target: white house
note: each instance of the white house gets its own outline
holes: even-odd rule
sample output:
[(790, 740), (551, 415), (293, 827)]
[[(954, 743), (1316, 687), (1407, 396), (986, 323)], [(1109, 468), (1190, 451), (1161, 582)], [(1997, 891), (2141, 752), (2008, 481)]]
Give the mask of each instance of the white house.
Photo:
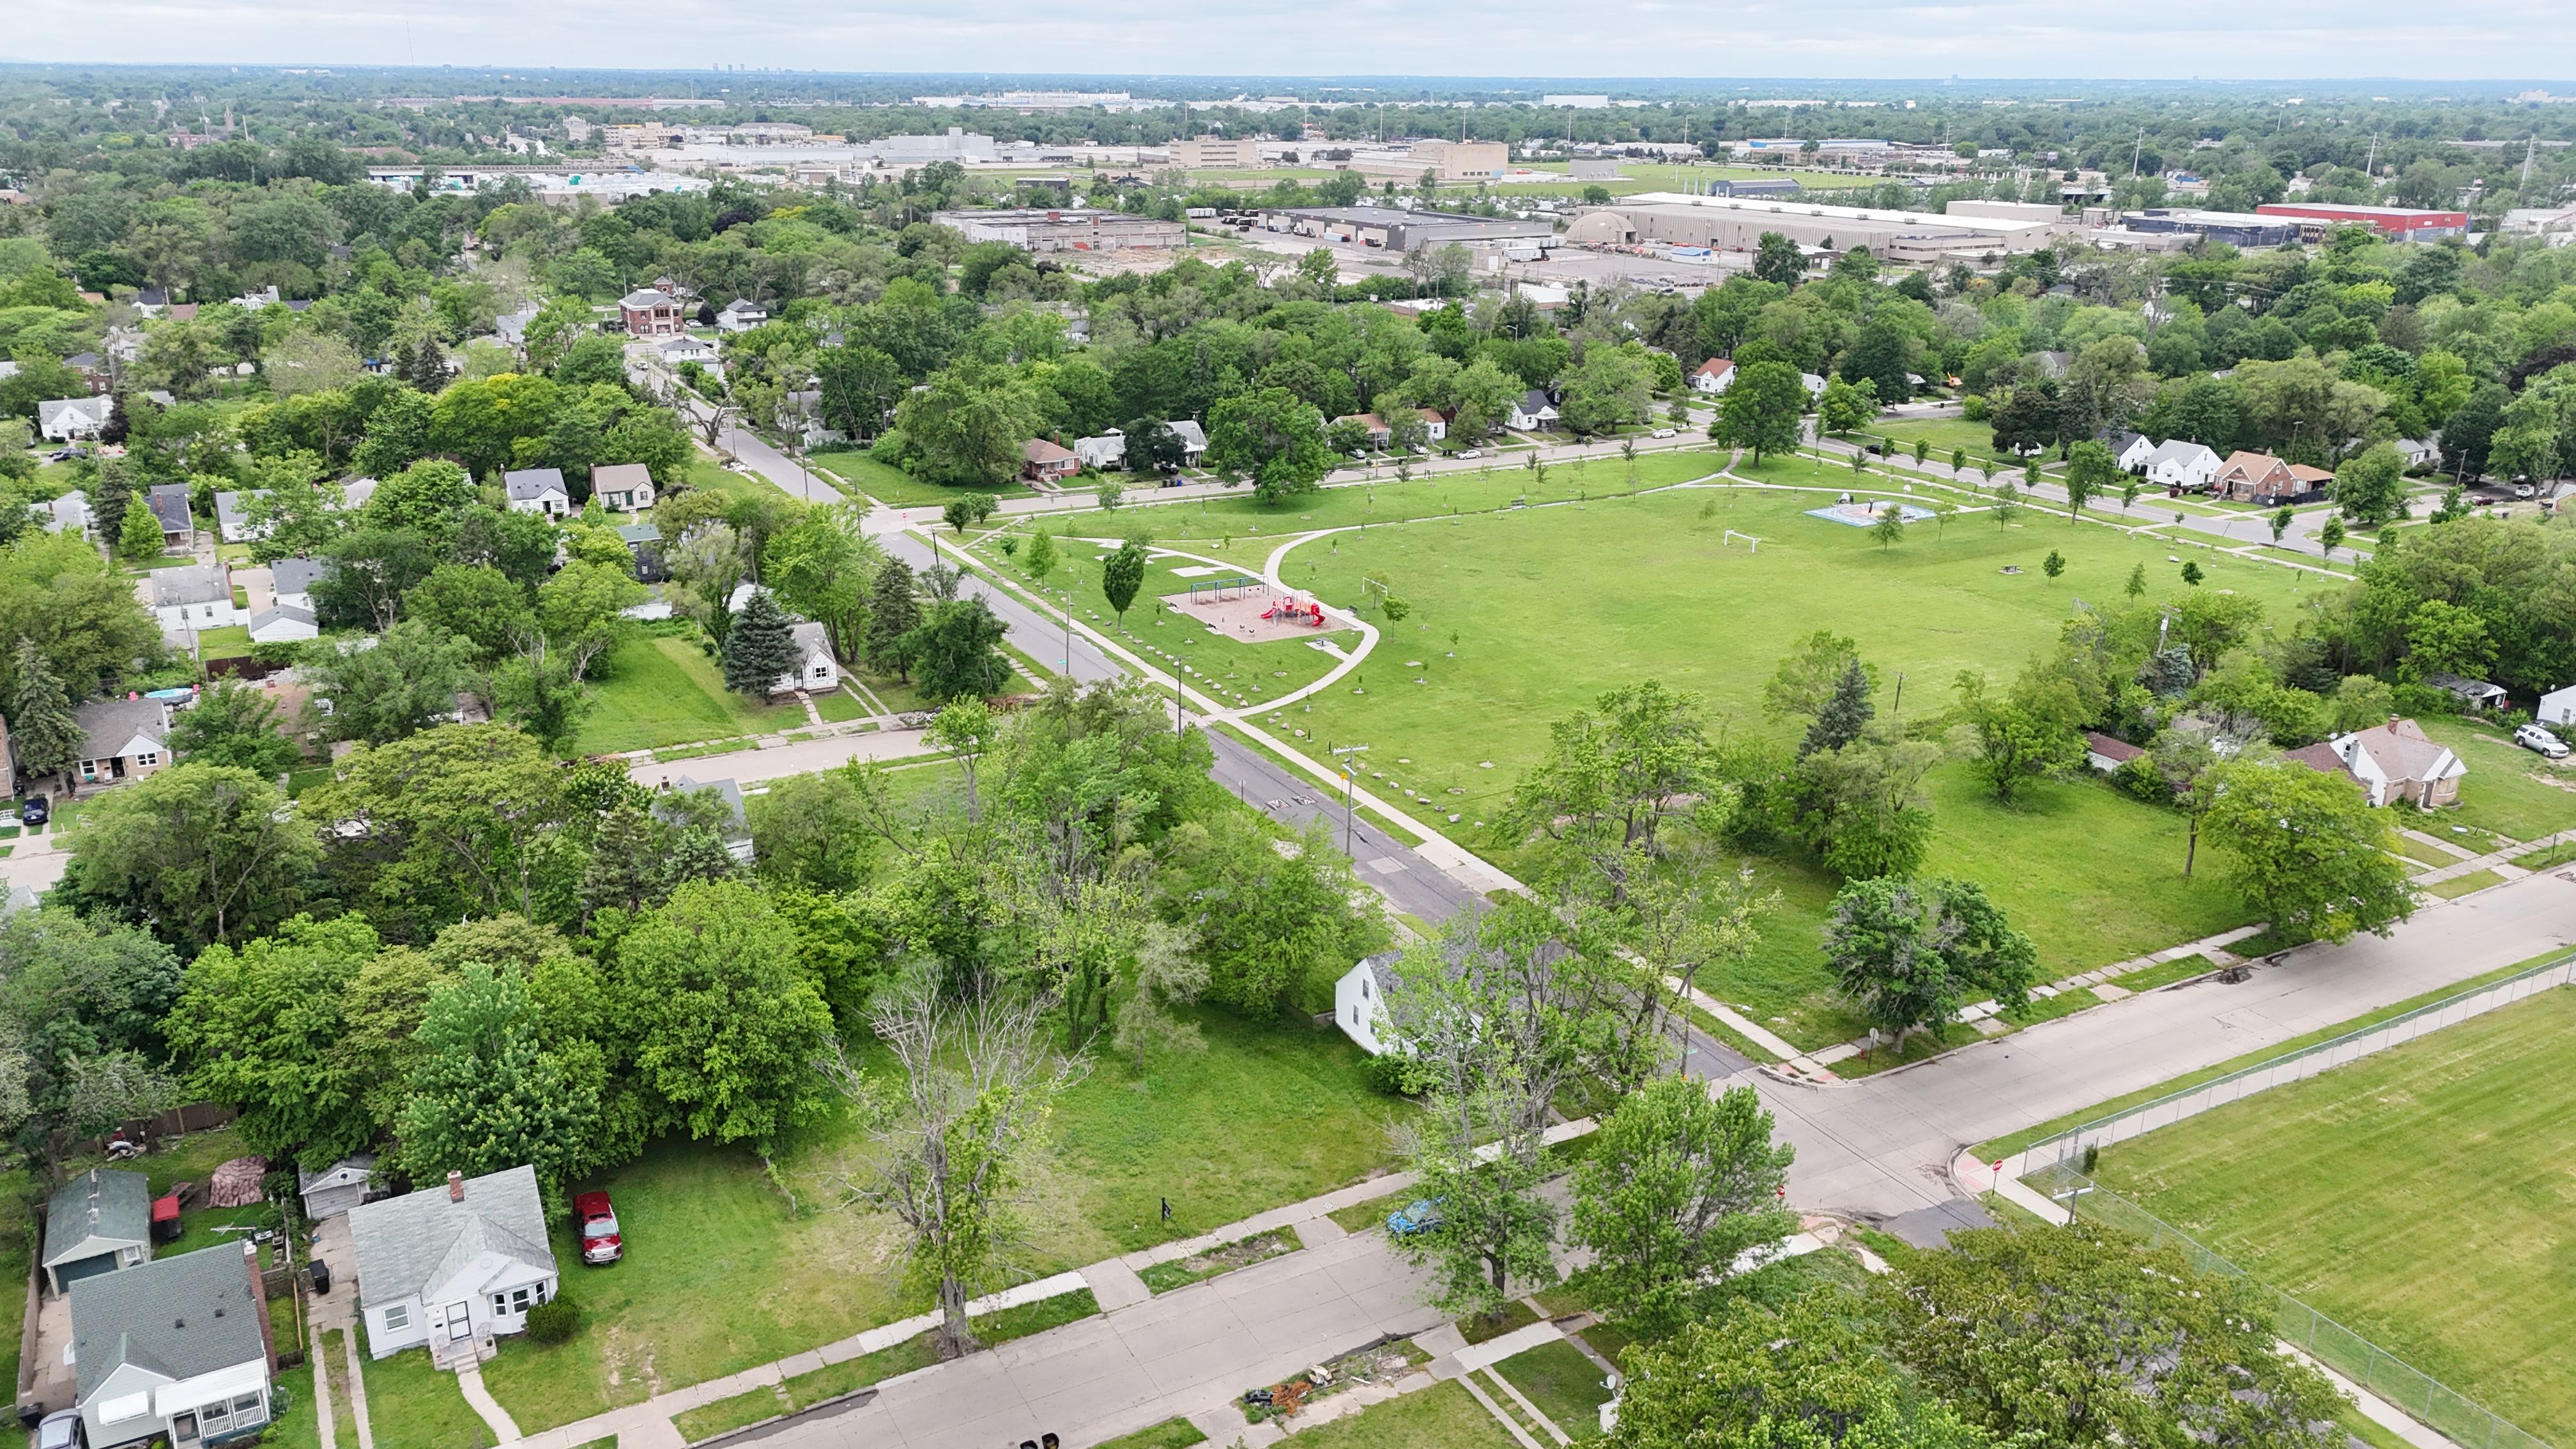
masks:
[(341, 484), (338, 510), (353, 513), (363, 511), (379, 487), (378, 480), (371, 477), (360, 477)]
[(2452, 750), (2429, 738), (2412, 719), (2392, 719), (2387, 723), (2288, 753), (2289, 758), (2326, 773), (2345, 773), (2361, 786), (2370, 805), (2376, 807), (2400, 801), (2428, 809), (2457, 804), (2458, 784), (2467, 767)]
[(131, 1270), (82, 1280), (70, 1291), (71, 1353), (84, 1435), (89, 1449), (104, 1449), (159, 1438), (175, 1449), (199, 1449), (254, 1436), (270, 1422), (274, 1350), (255, 1244), (241, 1240), (139, 1265)]
[(1394, 968), (1402, 953), (1390, 951), (1362, 959), (1337, 982), (1335, 990), (1335, 1024), (1370, 1056), (1382, 1055), (1400, 1045), (1390, 1030), (1385, 999), (1396, 983)]
[(2404, 439), (2397, 440), (2394, 445), (2404, 459), (2409, 470), (2430, 468), (2439, 462), (2440, 448), (2437, 438), (2428, 436), (2424, 438)]
[(312, 611), (315, 607), (311, 592), (315, 584), (331, 575), (335, 567), (330, 561), (290, 557), (276, 559), (269, 567), (275, 603), (279, 606)]
[(652, 508), (655, 500), (655, 488), (648, 468), (642, 464), (627, 463), (595, 467), (592, 473), (592, 495), (607, 509), (629, 512)]
[(1820, 399), (1826, 388), (1826, 379), (1819, 374), (1802, 372), (1800, 375), (1802, 384), (1812, 399)]
[(674, 367), (683, 362), (694, 362), (711, 367), (717, 363), (718, 350), (714, 344), (692, 335), (684, 335), (659, 343), (655, 350), (664, 363)]
[(745, 299), (737, 298), (716, 315), (714, 326), (720, 331), (728, 334), (746, 332), (766, 322), (769, 316), (765, 309)]
[(308, 640), (318, 637), (317, 617), (312, 610), (285, 604), (280, 604), (267, 610), (253, 613), (248, 620), (248, 635), (254, 643), (269, 643)]
[(347, 1214), (357, 1269), (359, 1301), (373, 1358), (424, 1344), (441, 1369), (493, 1357), (495, 1336), (523, 1331), (527, 1309), (554, 1298), (559, 1282), (533, 1168), (523, 1165), (468, 1180), (452, 1170), (442, 1185), (352, 1208)]
[(1713, 357), (1704, 361), (1690, 376), (1690, 385), (1694, 391), (1704, 396), (1713, 396), (1723, 393), (1732, 382), (1735, 366), (1731, 359)]
[(114, 404), (112, 395), (102, 394), (91, 397), (39, 401), (38, 406), (39, 431), (45, 439), (58, 442), (95, 439), (111, 418)]
[(1192, 419), (1169, 420), (1166, 425), (1181, 439), (1184, 451), (1183, 466), (1191, 468), (1198, 467), (1208, 446), (1207, 440), (1200, 424)]
[(2171, 489), (2198, 491), (2211, 486), (2223, 464), (2221, 457), (2207, 446), (2175, 438), (2159, 445), (2152, 450), (2144, 466), (2144, 474), (2150, 482)]
[(320, 1172), (298, 1171), (298, 1190), (306, 1218), (316, 1221), (346, 1213), (363, 1202), (374, 1176), (376, 1160), (372, 1154), (357, 1154), (336, 1162)]
[(1449, 420), (1437, 410), (1426, 407), (1416, 409), (1424, 424), (1426, 439), (1431, 442), (1439, 442), (1445, 440), (1448, 430)]
[(66, 531), (85, 532), (95, 520), (85, 491), (75, 490), (47, 503), (34, 505), (46, 531), (58, 533)]
[(166, 633), (219, 628), (244, 622), (244, 612), (235, 603), (227, 565), (218, 563), (153, 570), (139, 585), (139, 591)]
[(1527, 431), (1552, 427), (1559, 419), (1559, 412), (1544, 390), (1534, 388), (1526, 391), (1520, 400), (1514, 403), (1506, 419), (1507, 426), (1515, 431)]
[(504, 483), (507, 505), (511, 511), (540, 513), (549, 518), (561, 518), (571, 510), (569, 493), (561, 469), (548, 468), (505, 471)]
[(2563, 725), (2576, 724), (2576, 684), (2542, 695), (2539, 701), (2535, 716), (2538, 722), (2550, 725)]
[(1082, 466), (1099, 470), (1114, 470), (1124, 467), (1125, 439), (1122, 430), (1112, 428), (1098, 436), (1076, 439), (1073, 445), (1075, 456)]
[(225, 542), (248, 542), (265, 536), (269, 531), (269, 525), (254, 524), (248, 519), (246, 509), (250, 499), (270, 497), (270, 490), (225, 490), (214, 494), (219, 538)]
[(795, 625), (792, 631), (798, 662), (794, 668), (782, 675), (770, 691), (774, 694), (790, 693), (800, 690), (827, 692), (838, 687), (838, 672), (825, 625), (813, 622), (802, 622)]
[(2159, 446), (2142, 435), (2131, 433), (2120, 433), (2113, 437), (2109, 444), (2117, 465), (2122, 471), (2133, 474), (2143, 474)]

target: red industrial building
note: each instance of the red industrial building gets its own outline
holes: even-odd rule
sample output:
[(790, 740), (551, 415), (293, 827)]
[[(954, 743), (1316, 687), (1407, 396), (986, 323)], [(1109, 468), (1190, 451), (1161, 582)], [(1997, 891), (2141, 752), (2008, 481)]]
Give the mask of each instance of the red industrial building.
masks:
[(2406, 241), (2433, 241), (2466, 236), (2471, 221), (2468, 213), (2461, 211), (2424, 210), (2378, 206), (2289, 203), (2271, 203), (2257, 206), (2258, 214), (2295, 218), (2316, 224), (2302, 229), (2314, 233), (2306, 239), (2313, 240), (2328, 226), (2339, 224), (2360, 224), (2372, 226), (2392, 239)]

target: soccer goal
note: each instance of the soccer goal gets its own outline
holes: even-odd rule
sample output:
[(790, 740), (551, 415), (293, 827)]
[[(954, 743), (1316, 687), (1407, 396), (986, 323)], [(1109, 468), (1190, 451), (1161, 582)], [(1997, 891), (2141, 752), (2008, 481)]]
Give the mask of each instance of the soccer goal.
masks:
[(1731, 547), (1733, 542), (1740, 539), (1748, 543), (1748, 553), (1758, 554), (1758, 546), (1761, 540), (1755, 536), (1729, 529), (1724, 531), (1722, 542), (1723, 546)]

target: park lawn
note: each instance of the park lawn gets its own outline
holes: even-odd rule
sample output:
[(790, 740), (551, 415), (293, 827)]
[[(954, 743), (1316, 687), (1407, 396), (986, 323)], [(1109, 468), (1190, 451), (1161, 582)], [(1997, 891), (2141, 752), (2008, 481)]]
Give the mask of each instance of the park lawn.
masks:
[(1023, 483), (994, 486), (943, 485), (923, 480), (871, 457), (864, 449), (824, 449), (807, 455), (807, 466), (833, 480), (846, 493), (865, 496), (890, 506), (944, 505), (949, 500), (970, 493), (982, 493), (996, 499), (1034, 497), (1036, 491)]
[[(367, 1358), (363, 1331), (357, 1337), (370, 1423), (376, 1444), (385, 1449), (481, 1449), (492, 1438), (490, 1429), (464, 1398), (455, 1374), (433, 1367), (427, 1348), (404, 1350), (381, 1360)], [(294, 1387), (300, 1399), (310, 1396), (309, 1375)], [(487, 1379), (496, 1363), (485, 1367)]]
[[(928, 1309), (926, 1293), (902, 1283), (897, 1263), (903, 1232), (888, 1215), (839, 1208), (850, 1179), (866, 1180), (877, 1149), (860, 1123), (842, 1116), (809, 1130), (779, 1155), (775, 1185), (753, 1152), (674, 1140), (654, 1144), (640, 1160), (579, 1187), (608, 1189), (618, 1208), (627, 1254), (618, 1264), (568, 1273), (563, 1293), (582, 1307), (582, 1325), (569, 1342), (548, 1348), (514, 1338), (483, 1371), (490, 1389), (528, 1433), (574, 1421), (661, 1392), (773, 1361)], [(1157, 1054), (1140, 1078), (1129, 1060), (1103, 1054), (1054, 1108), (1057, 1151), (1032, 1163), (1008, 1281), (1023, 1281), (1212, 1228), (1338, 1187), (1393, 1163), (1384, 1124), (1405, 1107), (1361, 1082), (1358, 1050), (1336, 1031), (1260, 1023), (1205, 1009), (1194, 1013), (1206, 1050)], [(556, 1226), (557, 1261), (579, 1262), (567, 1222)], [(862, 1058), (871, 1074), (889, 1070), (881, 1052)], [(1163, 1197), (1175, 1213), (1168, 1229), (1158, 1222)]]
[(719, 665), (687, 638), (660, 634), (630, 639), (611, 656), (612, 671), (591, 686), (593, 706), (575, 742), (578, 753), (606, 754), (772, 731), (803, 723), (803, 710), (793, 706), (756, 706), (724, 688)]
[[(1494, 1364), (1492, 1368), (1577, 1443), (1600, 1438), (1598, 1407), (1611, 1397), (1600, 1368), (1570, 1342), (1555, 1341), (1526, 1350)], [(1507, 1405), (1507, 1412), (1519, 1413), (1517, 1405)]]
[(2567, 1164), (2576, 1160), (2576, 1075), (2564, 1069), (2564, 1044), (2576, 1029), (2576, 990), (2560, 988), (2301, 1082), (2278, 1088), (2105, 1150), (2097, 1176), (2106, 1186), (2132, 1197), (2270, 1286), (2289, 1293), (2547, 1442), (2576, 1442), (2576, 1379), (2566, 1374), (2565, 1345), (2576, 1333), (2576, 1276), (2569, 1275)]
[(1442, 1382), (1300, 1432), (1296, 1437), (1299, 1449), (1514, 1449), (1514, 1438), (1456, 1382)]
[(2418, 716), (2417, 722), (2429, 736), (2452, 749), (2469, 768), (2460, 781), (2459, 805), (2406, 823), (2440, 836), (2452, 822), (2489, 830), (2518, 841), (2534, 841), (2576, 826), (2576, 755), (2554, 762), (2512, 744), (2510, 733), (2487, 723), (2459, 717)]
[(1992, 423), (1955, 418), (1901, 418), (1882, 417), (1849, 434), (1834, 435), (1849, 441), (1894, 440), (1905, 459), (1910, 462), (1912, 444), (1919, 439), (1929, 444), (1928, 460), (1946, 463), (1953, 451), (1965, 451), (1972, 465), (1982, 462), (2018, 469), (2024, 461), (1994, 446)]

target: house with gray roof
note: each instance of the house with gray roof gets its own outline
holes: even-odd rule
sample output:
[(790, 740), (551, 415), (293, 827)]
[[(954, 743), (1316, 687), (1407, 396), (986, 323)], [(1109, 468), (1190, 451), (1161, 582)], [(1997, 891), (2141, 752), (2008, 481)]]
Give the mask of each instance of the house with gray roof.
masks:
[(74, 490), (50, 501), (33, 505), (45, 531), (56, 533), (67, 532), (86, 532), (95, 519), (84, 490)]
[(569, 492), (561, 469), (548, 468), (505, 471), (504, 486), (508, 508), (513, 511), (539, 513), (549, 518), (560, 518), (570, 511)]
[(452, 1170), (444, 1184), (354, 1207), (347, 1214), (357, 1269), (358, 1293), (372, 1356), (381, 1359), (405, 1348), (426, 1346), (441, 1369), (469, 1365), (495, 1355), (495, 1336), (523, 1331), (528, 1309), (556, 1296), (558, 1279), (533, 1168), (523, 1165), (468, 1180)]
[(1195, 419), (1177, 419), (1168, 421), (1166, 425), (1181, 439), (1184, 451), (1184, 467), (1198, 467), (1208, 446), (1204, 430)]
[(255, 1436), (272, 1419), (274, 1347), (254, 1243), (227, 1243), (75, 1283), (68, 1298), (76, 1388), (87, 1446), (102, 1449), (159, 1439), (179, 1449), (218, 1445)]
[(242, 611), (235, 603), (227, 565), (220, 563), (155, 569), (138, 586), (145, 604), (154, 613), (165, 633), (178, 634), (186, 631), (219, 628), (242, 622)]
[(275, 602), (279, 605), (310, 610), (314, 607), (311, 595), (314, 585), (331, 575), (336, 566), (330, 561), (291, 557), (276, 559), (269, 565)]
[(377, 1159), (373, 1153), (360, 1153), (343, 1159), (318, 1172), (298, 1170), (298, 1190), (306, 1217), (316, 1222), (345, 1213), (363, 1203), (374, 1181)]
[(311, 609), (287, 604), (279, 604), (267, 610), (253, 613), (249, 618), (248, 631), (252, 643), (270, 643), (309, 640), (318, 637), (317, 617)]
[(165, 548), (177, 548), (186, 546), (193, 542), (194, 529), (187, 485), (164, 484), (151, 487), (146, 495), (147, 506), (163, 531)]
[(47, 440), (58, 442), (95, 439), (108, 423), (113, 411), (113, 395), (99, 394), (89, 397), (39, 401), (38, 406), (39, 433)]
[(75, 795), (80, 786), (107, 786), (154, 773), (173, 762), (168, 742), (168, 711), (160, 702), (146, 698), (92, 700), (81, 705), (74, 716), (84, 735), (73, 771)]
[(599, 465), (592, 472), (592, 492), (603, 508), (626, 512), (652, 508), (657, 493), (648, 469), (644, 464)]
[(93, 1169), (73, 1179), (48, 1200), (43, 1263), (52, 1290), (59, 1293), (79, 1279), (134, 1267), (150, 1259), (150, 1198), (144, 1174)]
[(248, 542), (266, 535), (271, 525), (253, 523), (247, 516), (246, 507), (252, 499), (269, 497), (271, 490), (225, 490), (214, 494), (219, 538), (225, 542)]

